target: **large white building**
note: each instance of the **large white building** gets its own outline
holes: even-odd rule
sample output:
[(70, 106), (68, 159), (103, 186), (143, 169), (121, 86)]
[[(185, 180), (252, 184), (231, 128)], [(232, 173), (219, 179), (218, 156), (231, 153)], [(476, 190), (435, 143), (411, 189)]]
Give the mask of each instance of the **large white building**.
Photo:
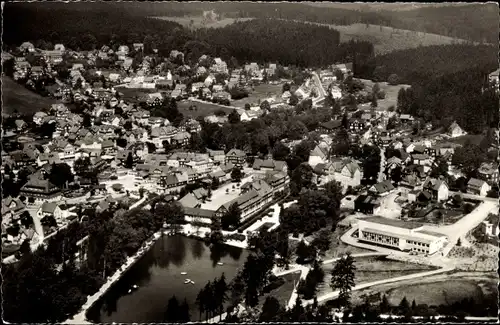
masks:
[(358, 220), (359, 232), (359, 240), (385, 246), (403, 251), (412, 251), (425, 254), (434, 254), (443, 247), (447, 240), (445, 235), (438, 233), (425, 230), (421, 224), (376, 216)]

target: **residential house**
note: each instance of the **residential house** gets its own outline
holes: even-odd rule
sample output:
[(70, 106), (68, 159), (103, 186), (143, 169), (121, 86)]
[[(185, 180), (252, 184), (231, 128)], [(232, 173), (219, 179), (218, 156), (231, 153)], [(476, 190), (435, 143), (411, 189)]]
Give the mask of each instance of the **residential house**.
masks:
[(226, 173), (219, 168), (219, 169), (212, 172), (209, 175), (210, 178), (215, 178), (221, 183), (228, 181), (230, 178), (231, 172)]
[(245, 164), (246, 160), (246, 153), (238, 149), (231, 149), (226, 153), (225, 160), (226, 164), (231, 163), (238, 167), (242, 167)]
[(429, 192), (431, 195), (432, 199), (436, 200), (439, 202), (443, 201), (447, 201), (449, 196), (449, 190), (448, 186), (444, 180), (439, 179), (429, 178), (424, 182), (423, 186), (423, 190)]
[(342, 124), (341, 120), (331, 120), (331, 121), (320, 123), (318, 128), (318, 132), (322, 134), (331, 134), (335, 132), (341, 128)]
[(321, 163), (325, 164), (328, 160), (329, 152), (329, 147), (325, 146), (316, 145), (316, 146), (310, 153), (308, 161), (308, 164), (312, 166), (313, 167)]
[(39, 208), (37, 211), (37, 216), (40, 220), (47, 216), (52, 216), (57, 220), (61, 220), (63, 216), (63, 214), (62, 210), (59, 206), (58, 202), (44, 202)]
[(383, 196), (387, 195), (395, 190), (395, 188), (389, 180), (385, 180), (376, 184), (371, 187), (370, 187), (369, 191), (378, 195), (379, 196)]
[(211, 210), (203, 209), (196, 207), (184, 207), (183, 212), (184, 210), (185, 221), (189, 223), (193, 223), (199, 225), (204, 225), (202, 224), (210, 225), (217, 216), (216, 217), (216, 212)]
[(2, 202), (2, 221), (11, 221), (11, 220), (19, 218), (20, 215), (25, 211), (26, 211), (26, 207), (24, 203), (18, 198), (6, 197), (8, 198), (3, 199)]
[(178, 203), (184, 208), (200, 208), (201, 204), (201, 202), (197, 199), (193, 193), (188, 193), (180, 199), (179, 199)]
[(212, 72), (213, 71), (217, 73), (222, 73), (227, 74), (228, 72), (227, 64), (223, 60), (219, 58), (215, 58), (214, 61), (215, 61), (214, 66), (213, 64), (210, 68)]
[(455, 120), (450, 126), (448, 129), (448, 135), (453, 138), (462, 136), (467, 134), (458, 124)]
[(255, 159), (253, 166), (253, 169), (258, 173), (278, 172), (282, 172), (287, 173), (288, 169), (288, 167), (285, 161), (282, 161), (270, 159), (265, 160), (259, 159)]
[(414, 119), (410, 114), (401, 114), (399, 117), (400, 122), (404, 125), (405, 125), (413, 123)]
[(369, 195), (360, 195), (355, 199), (354, 204), (354, 209), (356, 212), (360, 212), (366, 214), (377, 214), (379, 209), (380, 205), (377, 198), (373, 196)]
[(493, 185), (497, 184), (498, 186), (499, 178), (499, 172), (498, 165), (493, 163), (482, 163), (480, 167), (477, 171), (477, 174), (479, 178), (487, 182), (488, 184)]
[(352, 118), (350, 119), (349, 120), (349, 128), (350, 130), (355, 132), (363, 130), (365, 127), (365, 121), (359, 118)]
[(209, 156), (212, 160), (215, 166), (216, 165), (220, 165), (225, 163), (225, 154), (223, 150), (215, 150), (207, 149), (207, 152)]
[(36, 174), (29, 178), (28, 182), (21, 187), (20, 194), (28, 198), (32, 198), (36, 201), (42, 201), (46, 200), (53, 201), (59, 201), (61, 197), (61, 190), (47, 179), (42, 179), (41, 175), (36, 175)]
[(497, 69), (489, 74), (488, 77), (489, 82), (490, 82), (497, 86), (500, 84), (499, 79), (499, 75), (500, 69)]
[(188, 132), (183, 132), (181, 131), (174, 135), (171, 140), (172, 144), (175, 145), (183, 147), (188, 145), (191, 137), (191, 134)]
[(249, 121), (253, 119), (255, 119), (259, 117), (259, 115), (257, 112), (250, 110), (237, 109), (237, 111), (240, 116), (240, 120), (244, 122), (245, 121)]
[(28, 51), (29, 52), (35, 52), (35, 48), (33, 44), (29, 42), (23, 42), (19, 47), (20, 50), (24, 52)]
[(355, 187), (360, 185), (362, 176), (360, 167), (356, 162), (350, 159), (342, 159), (334, 162), (328, 163), (321, 163), (316, 165), (313, 170), (319, 175), (318, 181), (320, 184), (324, 184), (334, 180), (340, 182), (345, 189), (349, 186)]
[(477, 195), (485, 197), (487, 195), (488, 191), (490, 191), (491, 187), (489, 184), (484, 181), (479, 179), (473, 178), (472, 178), (468, 181), (467, 188), (467, 192), (474, 195)]
[(426, 154), (413, 154), (412, 157), (412, 162), (417, 165), (424, 166), (424, 171), (427, 172), (432, 164), (432, 161), (430, 157)]

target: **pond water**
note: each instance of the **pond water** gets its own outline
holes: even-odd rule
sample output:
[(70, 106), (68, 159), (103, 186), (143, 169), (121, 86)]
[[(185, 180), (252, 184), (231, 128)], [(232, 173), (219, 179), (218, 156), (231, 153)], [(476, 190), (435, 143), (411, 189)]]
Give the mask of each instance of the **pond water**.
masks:
[[(159, 239), (145, 255), (130, 269), (123, 276), (87, 313), (88, 320), (94, 322), (109, 323), (113, 322), (122, 323), (131, 323), (164, 322), (164, 315), (168, 301), (174, 294), (181, 303), (185, 298), (188, 302), (192, 322), (199, 320), (199, 312), (195, 302), (196, 297), (200, 289), (208, 282), (224, 273), (228, 283), (233, 279), (240, 267), (245, 262), (248, 252), (239, 248), (223, 245), (210, 248), (203, 241), (178, 235), (176, 236), (165, 236)], [(193, 280), (196, 284), (183, 284), (186, 278)], [(128, 294), (133, 285), (137, 285), (138, 289)], [(220, 261), (224, 265), (217, 265)], [(187, 271), (186, 275), (180, 274)]]

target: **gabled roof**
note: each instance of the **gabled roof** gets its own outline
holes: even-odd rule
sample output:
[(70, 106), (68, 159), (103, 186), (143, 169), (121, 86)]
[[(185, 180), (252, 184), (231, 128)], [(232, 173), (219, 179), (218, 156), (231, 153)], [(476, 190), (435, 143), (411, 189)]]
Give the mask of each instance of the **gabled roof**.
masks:
[(200, 206), (200, 203), (194, 195), (195, 194), (189, 193), (188, 193), (178, 201), (184, 208), (194, 208)]
[(467, 186), (469, 187), (476, 188), (478, 189), (482, 187), (486, 182), (482, 180), (474, 178), (471, 178), (468, 183)]
[(269, 168), (274, 170), (279, 171), (283, 170), (286, 166), (286, 162), (284, 161), (275, 160), (271, 159), (264, 160), (260, 159), (255, 159), (253, 166), (253, 169)]
[(426, 180), (423, 186), (424, 189), (429, 189), (435, 191), (437, 191), (442, 184), (444, 184), (447, 186), (446, 184), (447, 183), (442, 180), (433, 178), (430, 178)]
[(226, 156), (235, 157), (245, 157), (246, 159), (246, 154), (242, 150), (236, 149), (230, 149), (226, 155)]
[(331, 121), (320, 123), (320, 127), (321, 127), (325, 128), (329, 130), (333, 130), (338, 128), (341, 127), (342, 123), (341, 120), (331, 120)]
[(58, 206), (59, 205), (55, 202), (44, 202), (41, 207), (43, 213), (48, 213), (53, 214)]
[(386, 181), (380, 182), (374, 185), (375, 190), (380, 194), (388, 192), (394, 189), (394, 187), (390, 181), (388, 180), (384, 180)]

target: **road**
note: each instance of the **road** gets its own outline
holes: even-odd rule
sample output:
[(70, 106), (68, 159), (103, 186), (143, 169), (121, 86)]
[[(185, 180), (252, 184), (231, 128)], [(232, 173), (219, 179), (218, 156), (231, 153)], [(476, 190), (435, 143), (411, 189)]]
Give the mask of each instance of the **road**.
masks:
[[(428, 276), (451, 271), (455, 268), (451, 267), (446, 267), (440, 269), (407, 275), (403, 276), (375, 281), (358, 285), (352, 288), (352, 292), (353, 291), (364, 289), (373, 286), (395, 282), (414, 279), (422, 277)], [(317, 298), (318, 303), (319, 303), (331, 300), (337, 297), (340, 291), (333, 291), (333, 292), (326, 294)], [(304, 307), (313, 303), (313, 300), (307, 300), (302, 302)]]
[(498, 198), (494, 198), (484, 197), (477, 195), (466, 193), (459, 192), (449, 191), (449, 197), (452, 197), (458, 194), (459, 196), (460, 194), (463, 198), (472, 199), (483, 201), (496, 202), (500, 201), (499, 200)]
[(434, 226), (426, 225), (424, 228), (444, 234), (448, 236), (448, 243), (445, 247), (443, 251), (443, 255), (447, 256), (451, 249), (455, 246), (458, 239), (465, 236), (466, 234), (477, 226), (488, 217), (489, 213), (498, 213), (498, 202), (487, 201), (483, 201), (478, 207), (455, 223), (451, 225), (441, 226)]

